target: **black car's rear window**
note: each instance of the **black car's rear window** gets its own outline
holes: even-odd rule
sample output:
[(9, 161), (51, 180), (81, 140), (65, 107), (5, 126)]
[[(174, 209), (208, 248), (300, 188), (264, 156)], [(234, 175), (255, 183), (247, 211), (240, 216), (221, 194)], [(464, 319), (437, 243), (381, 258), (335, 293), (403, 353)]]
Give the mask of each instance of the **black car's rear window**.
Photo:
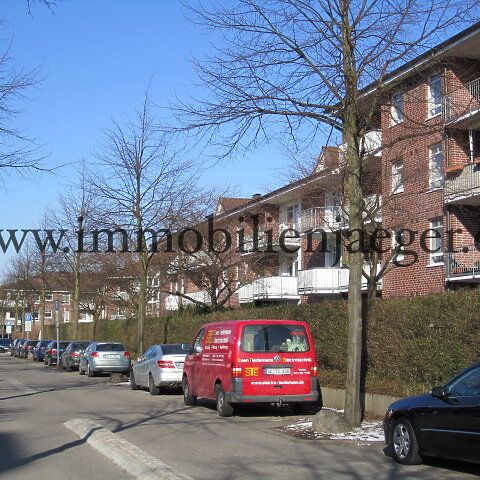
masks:
[(52, 341), (41, 341), (36, 345), (41, 348), (42, 347), (46, 346)]
[(96, 349), (96, 350), (101, 352), (110, 351), (118, 351), (122, 352), (126, 350), (124, 346), (122, 344), (116, 343), (106, 343), (102, 344), (97, 344)]
[(272, 352), (307, 352), (310, 348), (307, 335), (304, 327), (292, 324), (253, 324), (243, 326), (241, 342), (241, 347), (242, 351), (249, 352), (263, 353)]
[(163, 354), (166, 355), (183, 354), (187, 354), (187, 353), (189, 349), (189, 345), (187, 344), (165, 344), (160, 346)]
[(0, 340), (0, 345), (9, 345), (11, 344), (11, 340), (7, 338), (3, 338), (1, 339)]

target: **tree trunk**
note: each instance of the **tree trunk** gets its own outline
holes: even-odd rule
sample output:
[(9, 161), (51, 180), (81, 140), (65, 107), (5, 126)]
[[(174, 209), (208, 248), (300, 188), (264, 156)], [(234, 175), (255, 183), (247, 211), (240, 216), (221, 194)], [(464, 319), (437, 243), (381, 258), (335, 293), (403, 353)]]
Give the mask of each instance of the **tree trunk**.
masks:
[(343, 128), (344, 140), (347, 144), (345, 164), (346, 171), (345, 178), (345, 187), (349, 208), (349, 253), (348, 326), (347, 373), (345, 395), (345, 419), (351, 427), (360, 426), (362, 417), (361, 392), (362, 342), (363, 323), (362, 308), (362, 292), (361, 288), (363, 265), (363, 194), (361, 182), (362, 174), (362, 167), (359, 155), (359, 115), (357, 101), (357, 76), (351, 26), (349, 16), (349, 0), (342, 0), (341, 7), (342, 15), (343, 57), (343, 67), (346, 89), (343, 107)]
[(148, 263), (148, 252), (141, 252), (141, 266), (140, 283), (138, 305), (138, 354), (141, 355), (144, 351), (144, 334), (146, 314), (147, 292)]
[(81, 278), (80, 265), (80, 260), (79, 255), (77, 252), (75, 262), (75, 283), (74, 287), (73, 308), (73, 336), (74, 340), (78, 340), (79, 328), (80, 306), (80, 282)]

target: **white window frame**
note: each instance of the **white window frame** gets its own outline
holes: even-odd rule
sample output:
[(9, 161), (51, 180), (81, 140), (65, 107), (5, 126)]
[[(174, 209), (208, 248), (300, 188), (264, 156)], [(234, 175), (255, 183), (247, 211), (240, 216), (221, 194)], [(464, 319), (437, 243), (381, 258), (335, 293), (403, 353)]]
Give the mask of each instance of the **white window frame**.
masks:
[[(443, 218), (439, 217), (430, 221), (429, 230), (429, 235), (427, 237), (429, 240), (429, 251), (430, 249), (429, 258), (430, 256), (429, 265), (432, 266), (440, 266), (444, 264), (443, 234)], [(438, 237), (438, 233), (434, 235), (430, 233), (431, 232), (439, 232), (441, 237)], [(438, 249), (440, 251), (433, 251)], [(437, 244), (438, 241), (440, 245)]]
[[(443, 95), (442, 88), (442, 77), (440, 73), (436, 73), (431, 75), (428, 79), (427, 93), (427, 97), (428, 113), (427, 118), (432, 118), (437, 116), (441, 114), (442, 112)], [(434, 90), (432, 87), (433, 83), (433, 79), (438, 80), (439, 84), (439, 88), (438, 90), (440, 97), (436, 103), (435, 100)]]
[(71, 300), (71, 296), (68, 292), (68, 294), (62, 294), (62, 304), (69, 304)]
[[(429, 147), (429, 190), (437, 190), (443, 187), (443, 182), (443, 160), (444, 162), (442, 143), (441, 142), (434, 144)], [(434, 168), (434, 164), (435, 166), (438, 158), (440, 160), (440, 164), (438, 168)]]
[(404, 100), (402, 92), (397, 92), (392, 95), (391, 100), (391, 117), (392, 125), (396, 125), (404, 121), (405, 116), (404, 113)]
[(396, 194), (404, 192), (405, 188), (404, 189), (405, 180), (404, 167), (404, 163), (402, 159), (399, 159), (392, 163), (391, 176), (391, 193)]
[(70, 311), (66, 309), (64, 309), (63, 312), (63, 322), (65, 323), (69, 323), (70, 321)]
[(399, 232), (403, 230), (404, 229), (400, 227), (394, 230), (393, 229), (392, 240), (392, 254), (399, 246), (399, 252), (392, 257), (392, 261), (401, 262), (404, 260), (405, 256), (404, 254), (405, 246), (401, 246), (397, 240), (399, 235), (398, 236)]
[(44, 314), (44, 318), (47, 319), (52, 319), (52, 311), (50, 310), (51, 311), (46, 310)]
[(51, 292), (46, 292), (45, 295), (45, 301), (52, 301), (53, 299), (53, 293)]

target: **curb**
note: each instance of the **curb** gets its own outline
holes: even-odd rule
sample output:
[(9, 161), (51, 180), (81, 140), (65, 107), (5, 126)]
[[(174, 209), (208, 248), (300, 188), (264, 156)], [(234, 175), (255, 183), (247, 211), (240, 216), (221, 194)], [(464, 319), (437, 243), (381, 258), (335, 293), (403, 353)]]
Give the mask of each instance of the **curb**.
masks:
[(91, 446), (118, 466), (137, 479), (142, 480), (192, 480), (192, 478), (178, 472), (170, 466), (157, 459), (137, 446), (123, 439), (114, 433), (88, 419), (73, 419), (64, 423), (65, 426), (87, 442)]

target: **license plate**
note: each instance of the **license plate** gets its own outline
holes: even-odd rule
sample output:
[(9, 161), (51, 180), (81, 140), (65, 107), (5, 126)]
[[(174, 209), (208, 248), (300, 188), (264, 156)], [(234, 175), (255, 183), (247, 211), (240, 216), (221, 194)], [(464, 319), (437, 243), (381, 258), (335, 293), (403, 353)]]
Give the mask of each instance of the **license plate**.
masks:
[(183, 369), (184, 365), (184, 363), (182, 362), (178, 362), (174, 365), (176, 365), (176, 368), (181, 369)]
[(265, 370), (265, 374), (270, 375), (289, 375), (290, 373), (290, 368), (266, 368)]
[(110, 358), (111, 359), (115, 358), (118, 359), (119, 357), (119, 355), (115, 354), (106, 354), (102, 357), (106, 358)]

